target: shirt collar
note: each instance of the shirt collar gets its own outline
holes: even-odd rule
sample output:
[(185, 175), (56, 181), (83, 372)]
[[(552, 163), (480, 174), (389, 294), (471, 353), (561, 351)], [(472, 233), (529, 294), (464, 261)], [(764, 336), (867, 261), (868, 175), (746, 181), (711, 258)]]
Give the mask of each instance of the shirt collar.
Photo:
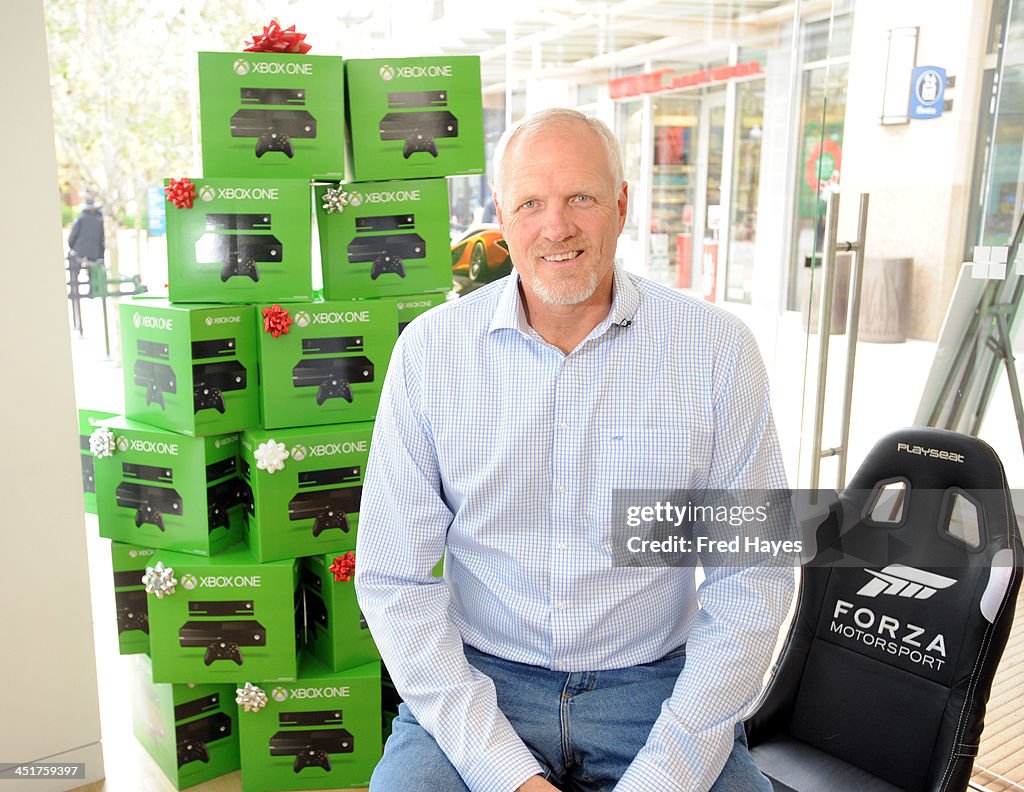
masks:
[[(519, 288), (520, 277), (514, 269), (500, 294), (490, 326), (489, 331), (501, 329), (515, 329), (529, 336), (533, 331), (527, 320)], [(640, 305), (640, 292), (632, 280), (619, 266), (615, 266), (613, 277), (613, 302), (608, 315), (596, 329), (601, 333), (611, 324), (629, 327)]]

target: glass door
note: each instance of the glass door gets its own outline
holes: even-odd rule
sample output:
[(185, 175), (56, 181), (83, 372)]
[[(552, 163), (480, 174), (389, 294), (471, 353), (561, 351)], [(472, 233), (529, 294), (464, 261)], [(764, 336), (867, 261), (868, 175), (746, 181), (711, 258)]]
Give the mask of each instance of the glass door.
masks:
[(718, 299), (717, 288), (719, 260), (719, 234), (725, 223), (722, 202), (722, 179), (725, 143), (726, 107), (726, 94), (724, 88), (703, 96), (701, 111), (701, 144), (697, 168), (698, 190), (697, 218), (701, 236), (699, 251), (694, 251), (699, 257), (700, 281), (694, 286), (700, 289), (706, 299), (713, 302)]
[(653, 157), (651, 169), (650, 262), (650, 277), (671, 286), (689, 289), (694, 283), (694, 208), (697, 201), (697, 149), (700, 138), (700, 97), (660, 96), (652, 105), (653, 127)]

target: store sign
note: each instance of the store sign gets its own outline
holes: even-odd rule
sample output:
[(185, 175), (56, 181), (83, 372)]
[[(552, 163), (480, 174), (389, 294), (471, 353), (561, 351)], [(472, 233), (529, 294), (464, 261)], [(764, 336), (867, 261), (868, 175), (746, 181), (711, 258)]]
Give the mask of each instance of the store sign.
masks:
[(912, 79), (909, 115), (911, 119), (928, 119), (937, 118), (942, 115), (944, 107), (944, 94), (947, 81), (946, 70), (940, 67), (930, 66), (923, 66), (914, 68)]
[(609, 81), (609, 91), (612, 99), (621, 99), (670, 90), (693, 87), (763, 73), (760, 62), (751, 61), (732, 65), (700, 70), (676, 75), (672, 69), (661, 69), (653, 72), (617, 78)]
[(148, 232), (149, 236), (163, 236), (166, 232), (166, 196), (162, 187), (158, 186), (151, 186), (147, 188)]

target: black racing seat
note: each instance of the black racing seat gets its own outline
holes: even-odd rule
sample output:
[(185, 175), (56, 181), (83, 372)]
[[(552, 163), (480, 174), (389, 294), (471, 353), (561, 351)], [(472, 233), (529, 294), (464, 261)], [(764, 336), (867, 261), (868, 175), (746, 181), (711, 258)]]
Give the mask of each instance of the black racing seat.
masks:
[(761, 705), (745, 725), (753, 757), (781, 792), (949, 792), (967, 788), (978, 747), (991, 683), (1010, 630), (1024, 556), (1020, 534), (1002, 465), (993, 450), (979, 439), (942, 430), (914, 428), (898, 431), (878, 442), (817, 531), (815, 556), (803, 569), (795, 615), (777, 667)]

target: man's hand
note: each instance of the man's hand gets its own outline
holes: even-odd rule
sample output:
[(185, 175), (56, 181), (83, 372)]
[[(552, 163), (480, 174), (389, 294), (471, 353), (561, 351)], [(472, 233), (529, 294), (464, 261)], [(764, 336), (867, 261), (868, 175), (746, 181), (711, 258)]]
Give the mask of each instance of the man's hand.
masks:
[(517, 788), (516, 792), (559, 792), (558, 788), (554, 786), (547, 781), (540, 775), (535, 775), (529, 779), (523, 784)]

